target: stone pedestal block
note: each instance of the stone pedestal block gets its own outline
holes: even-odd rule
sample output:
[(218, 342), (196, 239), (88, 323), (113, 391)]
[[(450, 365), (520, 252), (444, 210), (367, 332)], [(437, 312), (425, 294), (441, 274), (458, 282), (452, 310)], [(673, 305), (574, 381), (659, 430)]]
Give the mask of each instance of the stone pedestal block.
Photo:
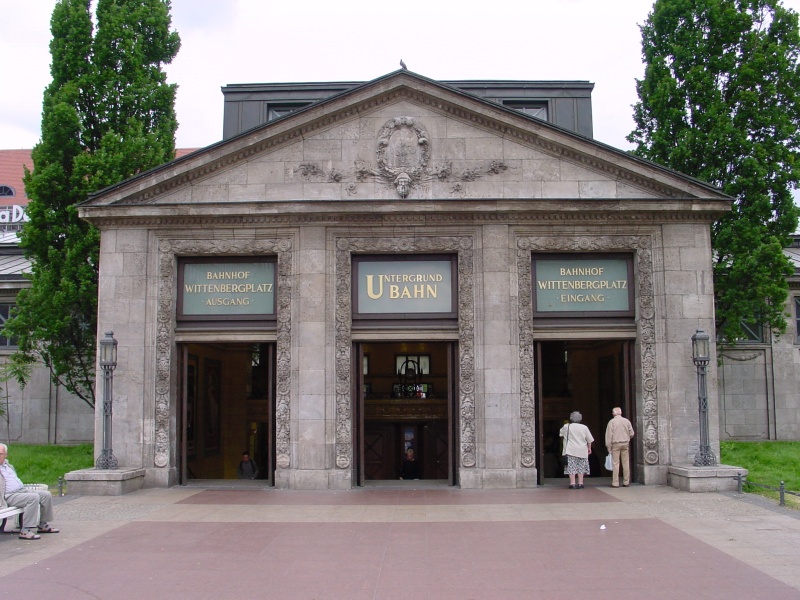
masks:
[(142, 468), (128, 469), (124, 468), (109, 470), (100, 470), (92, 468), (69, 472), (64, 477), (67, 484), (67, 494), (72, 495), (116, 496), (126, 494), (141, 489), (144, 483), (146, 470)]
[(159, 488), (171, 487), (179, 484), (178, 470), (174, 467), (168, 468), (158, 468), (153, 467), (145, 469), (145, 476), (144, 481), (141, 487), (146, 488), (150, 488), (154, 487)]
[(634, 467), (634, 482), (646, 485), (668, 485), (668, 474), (667, 472), (668, 466), (664, 465), (638, 465)]
[(315, 490), (323, 490), (328, 489), (328, 479), (329, 471), (318, 469), (297, 469), (290, 472), (290, 489)]
[(485, 469), (483, 475), (483, 489), (513, 489), (516, 487), (517, 473), (511, 469)]
[(352, 471), (348, 469), (336, 469), (331, 472), (329, 479), (329, 489), (336, 490), (348, 490), (353, 488), (352, 475)]
[(735, 491), (737, 487), (737, 477), (739, 473), (746, 476), (747, 470), (739, 467), (724, 465), (701, 467), (690, 465), (673, 465), (668, 467), (668, 484), (682, 491), (695, 492)]
[(275, 472), (274, 479), (274, 487), (277, 489), (291, 489), (291, 473), (289, 469), (278, 468)]
[(483, 489), (483, 470), (475, 468), (462, 468), (459, 473), (459, 481), (461, 489)]
[(535, 468), (522, 468), (517, 470), (516, 488), (534, 488), (538, 486), (537, 480), (538, 470)]

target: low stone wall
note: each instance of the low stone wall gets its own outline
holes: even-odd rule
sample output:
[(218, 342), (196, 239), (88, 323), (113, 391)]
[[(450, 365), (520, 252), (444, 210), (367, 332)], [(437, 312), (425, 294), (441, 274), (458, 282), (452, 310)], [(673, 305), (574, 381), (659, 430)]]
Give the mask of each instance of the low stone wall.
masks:
[(700, 467), (692, 465), (673, 465), (668, 467), (668, 484), (682, 491), (695, 492), (706, 492), (735, 491), (737, 487), (737, 477), (739, 473), (746, 475), (748, 471), (739, 467), (724, 465), (708, 466)]
[(67, 487), (69, 495), (114, 496), (123, 495), (141, 489), (144, 483), (146, 469), (141, 468), (135, 469), (124, 469), (102, 470), (92, 468), (68, 472), (64, 478), (67, 483)]

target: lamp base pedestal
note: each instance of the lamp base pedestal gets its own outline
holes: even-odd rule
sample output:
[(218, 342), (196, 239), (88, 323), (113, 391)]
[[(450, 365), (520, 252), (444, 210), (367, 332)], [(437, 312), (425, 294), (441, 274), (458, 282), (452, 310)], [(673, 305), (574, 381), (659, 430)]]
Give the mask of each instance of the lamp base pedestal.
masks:
[(141, 489), (144, 483), (146, 469), (139, 468), (98, 469), (90, 468), (70, 472), (65, 474), (64, 478), (67, 483), (67, 495), (114, 496), (123, 495)]
[(683, 491), (694, 492), (704, 492), (737, 491), (737, 477), (738, 473), (747, 474), (747, 469), (729, 465), (697, 466), (689, 464), (683, 465), (672, 465), (668, 467), (667, 479), (670, 486)]

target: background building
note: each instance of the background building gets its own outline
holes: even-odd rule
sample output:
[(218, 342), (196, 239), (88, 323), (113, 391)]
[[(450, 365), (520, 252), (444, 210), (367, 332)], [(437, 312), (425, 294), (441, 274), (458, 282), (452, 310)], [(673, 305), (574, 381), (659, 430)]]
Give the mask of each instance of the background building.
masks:
[[(93, 410), (89, 405), (52, 382), (47, 367), (42, 365), (33, 369), (30, 381), (23, 389), (14, 379), (0, 381), (0, 407), (4, 413), (0, 417), (0, 440), (8, 443), (55, 444), (70, 444), (91, 442), (94, 438)], [(19, 247), (17, 234), (25, 220), (24, 210), (28, 203), (23, 182), (24, 168), (32, 168), (31, 150), (0, 150), (0, 325), (4, 324), (16, 302), (16, 296), (20, 290), (31, 285), (24, 275), (30, 271), (30, 264)], [(0, 369), (15, 348), (15, 340), (0, 336)]]
[(734, 347), (719, 345), (720, 429), (721, 440), (800, 440), (800, 390), (797, 385), (800, 380), (800, 236), (795, 235), (790, 247), (783, 251), (795, 264), (795, 274), (789, 279), (790, 293), (786, 305), (787, 329), (784, 335), (776, 335), (767, 328), (751, 327), (747, 339), (739, 340)]

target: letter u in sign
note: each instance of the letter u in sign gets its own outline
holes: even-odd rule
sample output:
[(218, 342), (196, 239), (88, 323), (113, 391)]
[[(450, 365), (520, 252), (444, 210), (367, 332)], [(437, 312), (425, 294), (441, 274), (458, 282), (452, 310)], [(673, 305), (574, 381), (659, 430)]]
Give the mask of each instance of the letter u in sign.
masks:
[(379, 288), (377, 294), (374, 289), (374, 275), (366, 275), (367, 293), (370, 299), (378, 299), (382, 297), (383, 293), (383, 278), (378, 276)]

